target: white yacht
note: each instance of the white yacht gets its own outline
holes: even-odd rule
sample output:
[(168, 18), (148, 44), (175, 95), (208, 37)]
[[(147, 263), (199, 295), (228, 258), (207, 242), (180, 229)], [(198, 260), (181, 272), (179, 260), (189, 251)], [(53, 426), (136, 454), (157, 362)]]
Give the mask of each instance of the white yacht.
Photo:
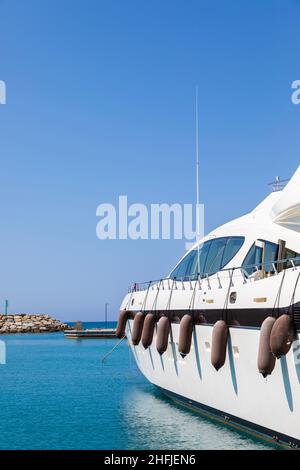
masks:
[(126, 334), (136, 362), (143, 375), (163, 392), (173, 399), (205, 414), (266, 439), (294, 447), (300, 446), (300, 345), (297, 332), (300, 327), (300, 198), (300, 166), (289, 182), (282, 188), (279, 181), (271, 193), (251, 212), (212, 231), (183, 256), (167, 278), (142, 284), (135, 283), (122, 302), (117, 331), (119, 338)]

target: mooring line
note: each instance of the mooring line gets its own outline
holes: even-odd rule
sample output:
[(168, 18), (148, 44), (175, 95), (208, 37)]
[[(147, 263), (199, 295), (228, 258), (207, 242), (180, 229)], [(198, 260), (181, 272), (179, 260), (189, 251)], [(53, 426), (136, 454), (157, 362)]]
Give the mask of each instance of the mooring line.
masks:
[[(283, 285), (285, 279), (286, 269), (285, 271), (284, 269), (283, 274), (279, 287), (275, 300), (274, 305), (271, 316), (275, 318), (277, 318), (279, 317), (280, 309), (280, 304), (281, 296)], [(275, 313), (276, 307), (277, 304), (277, 314)]]
[(126, 337), (126, 335), (124, 335), (120, 340), (106, 355), (102, 357), (101, 361), (102, 363), (105, 362), (105, 361), (114, 351), (123, 341)]

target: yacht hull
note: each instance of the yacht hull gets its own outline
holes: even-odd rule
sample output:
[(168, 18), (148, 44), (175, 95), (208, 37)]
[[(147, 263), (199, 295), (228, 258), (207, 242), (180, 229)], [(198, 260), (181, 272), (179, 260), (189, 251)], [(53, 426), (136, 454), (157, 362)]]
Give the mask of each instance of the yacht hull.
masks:
[(191, 352), (183, 359), (178, 352), (179, 332), (179, 324), (172, 322), (167, 351), (161, 355), (156, 350), (156, 330), (151, 347), (145, 350), (141, 343), (135, 347), (131, 340), (133, 321), (129, 320), (127, 326), (127, 337), (138, 367), (144, 376), (153, 384), (174, 400), (240, 429), (246, 430), (260, 436), (291, 447), (300, 447), (300, 344), (297, 336), (288, 354), (277, 361), (273, 373), (266, 378), (259, 374), (257, 367), (257, 356), (259, 344), (259, 329), (254, 327), (231, 327), (227, 347), (225, 364), (219, 371), (215, 370), (211, 363), (212, 325), (198, 325), (194, 327)]

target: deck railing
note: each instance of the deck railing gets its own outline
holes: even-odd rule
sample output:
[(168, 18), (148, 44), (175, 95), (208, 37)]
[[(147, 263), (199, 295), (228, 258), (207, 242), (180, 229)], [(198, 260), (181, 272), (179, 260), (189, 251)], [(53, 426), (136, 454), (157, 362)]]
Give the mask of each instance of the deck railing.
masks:
[(297, 270), (300, 265), (300, 257), (296, 257), (294, 258), (287, 258), (265, 263), (261, 263), (238, 267), (226, 268), (216, 272), (201, 273), (188, 276), (173, 278), (169, 277), (151, 281), (135, 283), (131, 285), (128, 291), (130, 293), (149, 290), (177, 290), (180, 286), (182, 290), (188, 289), (193, 290), (195, 287), (195, 283), (198, 283), (200, 290), (205, 287), (211, 290), (211, 281), (217, 281), (219, 289), (223, 288), (222, 281), (229, 279), (230, 283), (234, 288), (234, 282), (237, 277), (242, 279), (243, 284), (279, 274), (287, 269)]

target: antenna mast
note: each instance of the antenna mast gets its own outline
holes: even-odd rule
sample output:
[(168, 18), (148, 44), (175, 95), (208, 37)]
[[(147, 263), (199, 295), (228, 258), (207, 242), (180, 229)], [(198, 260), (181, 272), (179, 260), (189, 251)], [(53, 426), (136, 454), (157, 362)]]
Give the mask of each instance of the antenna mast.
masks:
[(199, 120), (198, 97), (198, 84), (195, 91), (195, 132), (196, 154), (196, 240), (198, 244), (197, 248), (198, 252), (198, 274), (200, 274), (199, 252), (199, 248), (200, 230), (200, 205), (199, 182)]

